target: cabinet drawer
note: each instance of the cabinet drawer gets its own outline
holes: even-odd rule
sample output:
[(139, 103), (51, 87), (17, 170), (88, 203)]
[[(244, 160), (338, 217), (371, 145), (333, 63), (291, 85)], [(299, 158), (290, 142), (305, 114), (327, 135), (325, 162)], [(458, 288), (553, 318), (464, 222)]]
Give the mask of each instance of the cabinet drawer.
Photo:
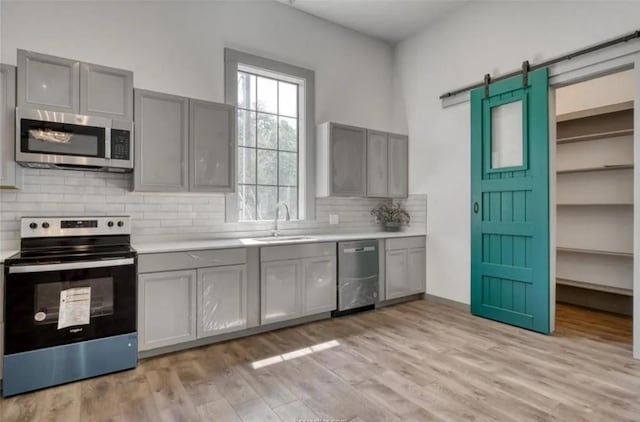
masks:
[(426, 240), (425, 236), (412, 236), (414, 237), (396, 238), (385, 239), (385, 249), (388, 250), (406, 249), (419, 248), (425, 248)]
[(179, 252), (148, 254), (140, 255), (138, 263), (138, 272), (141, 273), (187, 269), (217, 266), (242, 264), (246, 263), (246, 249), (242, 248), (234, 248), (236, 249), (202, 250)]
[(336, 245), (335, 241), (330, 243), (324, 243), (302, 244), (293, 245), (273, 246), (262, 247), (260, 251), (261, 257), (261, 262), (295, 259), (328, 256), (332, 256), (336, 255)]

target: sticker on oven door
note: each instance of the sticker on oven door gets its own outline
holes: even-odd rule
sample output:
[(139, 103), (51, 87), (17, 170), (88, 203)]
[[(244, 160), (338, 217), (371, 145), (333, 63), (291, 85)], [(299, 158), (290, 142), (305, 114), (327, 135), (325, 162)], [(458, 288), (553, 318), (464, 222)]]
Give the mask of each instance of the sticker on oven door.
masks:
[(86, 325), (90, 323), (90, 313), (91, 291), (91, 287), (81, 287), (68, 289), (60, 291), (60, 302), (58, 324), (58, 330), (67, 327), (81, 325)]
[(41, 311), (39, 312), (37, 312), (34, 316), (35, 321), (40, 322), (44, 321), (46, 318), (46, 313)]

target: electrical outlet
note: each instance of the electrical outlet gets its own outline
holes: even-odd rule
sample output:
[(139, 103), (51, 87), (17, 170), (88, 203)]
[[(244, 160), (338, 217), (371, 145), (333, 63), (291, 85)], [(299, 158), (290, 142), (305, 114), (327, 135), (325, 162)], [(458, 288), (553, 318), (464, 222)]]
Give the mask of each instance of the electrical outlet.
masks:
[(337, 214), (330, 214), (329, 217), (329, 224), (334, 225), (340, 224), (339, 223), (339, 215)]

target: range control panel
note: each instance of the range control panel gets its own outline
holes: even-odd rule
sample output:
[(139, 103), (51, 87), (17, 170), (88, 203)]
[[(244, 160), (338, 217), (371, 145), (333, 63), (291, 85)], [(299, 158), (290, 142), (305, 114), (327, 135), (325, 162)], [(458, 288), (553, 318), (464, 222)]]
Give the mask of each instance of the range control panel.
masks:
[(98, 217), (23, 217), (21, 220), (21, 238), (46, 237), (79, 236), (118, 235), (130, 235), (131, 231), (131, 222), (129, 216), (102, 216)]

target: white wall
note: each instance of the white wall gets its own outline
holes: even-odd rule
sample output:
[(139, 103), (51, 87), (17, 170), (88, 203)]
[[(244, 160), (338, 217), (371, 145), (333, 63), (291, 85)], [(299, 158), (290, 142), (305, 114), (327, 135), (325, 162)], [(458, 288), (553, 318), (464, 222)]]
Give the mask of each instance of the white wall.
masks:
[(316, 118), (318, 122), (332, 120), (391, 131), (393, 51), (389, 45), (272, 1), (88, 1), (4, 1), (0, 2), (0, 55), (2, 63), (15, 64), (17, 47), (132, 70), (136, 87), (220, 102), (224, 101), (223, 66), (223, 47), (229, 47), (308, 68), (316, 71)]
[(569, 2), (472, 2), (421, 33), (399, 44), (396, 50), (396, 71), (403, 91), (396, 99), (402, 102), (406, 111), (406, 124), (410, 138), (410, 188), (412, 193), (426, 193), (428, 198), (427, 293), (467, 303), (470, 297), (470, 138), (468, 102), (444, 110), (438, 98), (441, 93), (481, 80), (488, 71), (495, 76), (519, 68), (523, 59), (534, 63), (638, 29), (640, 18), (640, 2)]

